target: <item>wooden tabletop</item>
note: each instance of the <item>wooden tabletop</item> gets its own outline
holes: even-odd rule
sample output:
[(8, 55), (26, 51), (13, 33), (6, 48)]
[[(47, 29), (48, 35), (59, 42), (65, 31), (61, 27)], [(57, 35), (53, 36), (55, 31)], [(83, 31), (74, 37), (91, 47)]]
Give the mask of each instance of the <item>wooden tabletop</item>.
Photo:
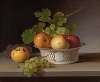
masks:
[[(55, 66), (54, 68), (44, 69), (44, 71), (41, 76), (49, 77), (54, 76), (52, 77), (61, 76), (100, 76), (100, 53), (90, 53), (86, 54), (80, 54), (80, 58), (79, 62), (73, 64), (63, 65), (55, 65)], [(18, 68), (16, 64), (15, 63), (11, 61), (11, 59), (6, 56), (0, 56), (0, 77), (5, 77), (3, 76), (10, 77), (24, 77), (22, 70)]]

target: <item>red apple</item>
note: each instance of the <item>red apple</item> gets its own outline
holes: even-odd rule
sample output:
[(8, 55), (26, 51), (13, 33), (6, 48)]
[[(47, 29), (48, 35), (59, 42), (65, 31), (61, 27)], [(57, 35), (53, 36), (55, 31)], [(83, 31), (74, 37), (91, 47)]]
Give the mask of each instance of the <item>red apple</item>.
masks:
[(80, 47), (80, 38), (76, 35), (66, 35), (64, 36), (67, 42), (68, 40), (70, 44), (70, 48), (73, 48)]

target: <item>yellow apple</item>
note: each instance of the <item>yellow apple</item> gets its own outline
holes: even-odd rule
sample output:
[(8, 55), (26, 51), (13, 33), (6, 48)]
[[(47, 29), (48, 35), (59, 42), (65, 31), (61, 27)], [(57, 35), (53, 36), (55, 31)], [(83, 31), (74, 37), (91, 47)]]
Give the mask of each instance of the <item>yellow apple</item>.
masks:
[(11, 58), (14, 62), (19, 63), (24, 62), (26, 60), (30, 57), (30, 53), (29, 50), (25, 47), (17, 47), (11, 51)]
[(66, 41), (63, 35), (56, 35), (58, 36), (54, 36), (51, 41), (51, 47), (54, 49), (63, 49), (71, 47), (70, 46), (69, 42)]
[(34, 41), (33, 41), (36, 47), (39, 48), (50, 48), (50, 42), (51, 38), (47, 33), (43, 32), (36, 34), (35, 38), (34, 36)]

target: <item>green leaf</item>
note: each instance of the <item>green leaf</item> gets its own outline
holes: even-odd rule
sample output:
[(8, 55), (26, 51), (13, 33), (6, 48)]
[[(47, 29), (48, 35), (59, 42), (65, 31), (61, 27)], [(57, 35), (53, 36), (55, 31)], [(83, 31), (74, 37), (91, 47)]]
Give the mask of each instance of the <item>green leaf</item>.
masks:
[(77, 30), (77, 24), (76, 23), (72, 23), (70, 27), (69, 28), (71, 34), (74, 34)]
[(50, 19), (51, 13), (51, 11), (47, 8), (45, 9), (41, 9), (41, 11), (38, 11), (33, 14), (37, 17), (38, 17), (38, 20), (43, 22), (47, 22), (50, 23), (51, 21), (51, 17)]
[(33, 27), (32, 27), (35, 32), (38, 33), (43, 31), (43, 29), (46, 25), (46, 24), (42, 22), (38, 22), (40, 23), (37, 23), (37, 25), (33, 25)]
[(22, 41), (26, 44), (30, 44), (33, 40), (33, 38), (35, 34), (35, 32), (33, 32), (33, 29), (27, 29), (22, 33), (21, 38), (22, 36)]
[(64, 15), (63, 17), (59, 17), (57, 23), (58, 26), (63, 26), (66, 22), (67, 24), (67, 19)]
[(50, 36), (51, 34), (51, 29), (48, 27), (46, 27), (44, 31), (45, 32), (49, 34)]
[(46, 22), (51, 23), (51, 18), (49, 17), (41, 17), (37, 19), (42, 22)]
[(51, 12), (47, 7), (46, 9), (42, 9), (41, 14), (41, 16), (46, 17), (51, 16)]
[(47, 25), (46, 24), (42, 22), (39, 22), (38, 25), (38, 27), (43, 28)]
[(34, 13), (35, 17), (47, 17), (51, 16), (51, 12), (47, 7), (46, 9), (42, 9), (39, 11), (37, 11)]
[(41, 12), (39, 11), (37, 11), (34, 13), (35, 17), (40, 17), (41, 16)]
[(69, 29), (65, 27), (58, 27), (56, 31), (57, 34), (62, 34), (66, 35), (70, 33)]
[(53, 19), (53, 23), (57, 25), (58, 26), (62, 26), (67, 23), (67, 17), (65, 16), (64, 15), (62, 12), (58, 12), (54, 14)]
[(56, 26), (54, 25), (56, 24), (50, 24), (50, 29), (53, 31), (55, 31)]

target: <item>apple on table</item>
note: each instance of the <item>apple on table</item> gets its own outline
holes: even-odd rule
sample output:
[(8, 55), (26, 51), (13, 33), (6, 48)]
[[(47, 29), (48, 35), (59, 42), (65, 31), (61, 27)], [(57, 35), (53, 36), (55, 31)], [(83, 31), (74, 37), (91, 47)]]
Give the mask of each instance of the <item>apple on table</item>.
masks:
[(30, 50), (29, 52), (28, 48), (20, 46), (19, 46), (14, 49), (12, 49), (11, 54), (11, 58), (14, 62), (19, 63), (21, 63), (28, 59), (29, 59), (29, 58), (31, 55)]

